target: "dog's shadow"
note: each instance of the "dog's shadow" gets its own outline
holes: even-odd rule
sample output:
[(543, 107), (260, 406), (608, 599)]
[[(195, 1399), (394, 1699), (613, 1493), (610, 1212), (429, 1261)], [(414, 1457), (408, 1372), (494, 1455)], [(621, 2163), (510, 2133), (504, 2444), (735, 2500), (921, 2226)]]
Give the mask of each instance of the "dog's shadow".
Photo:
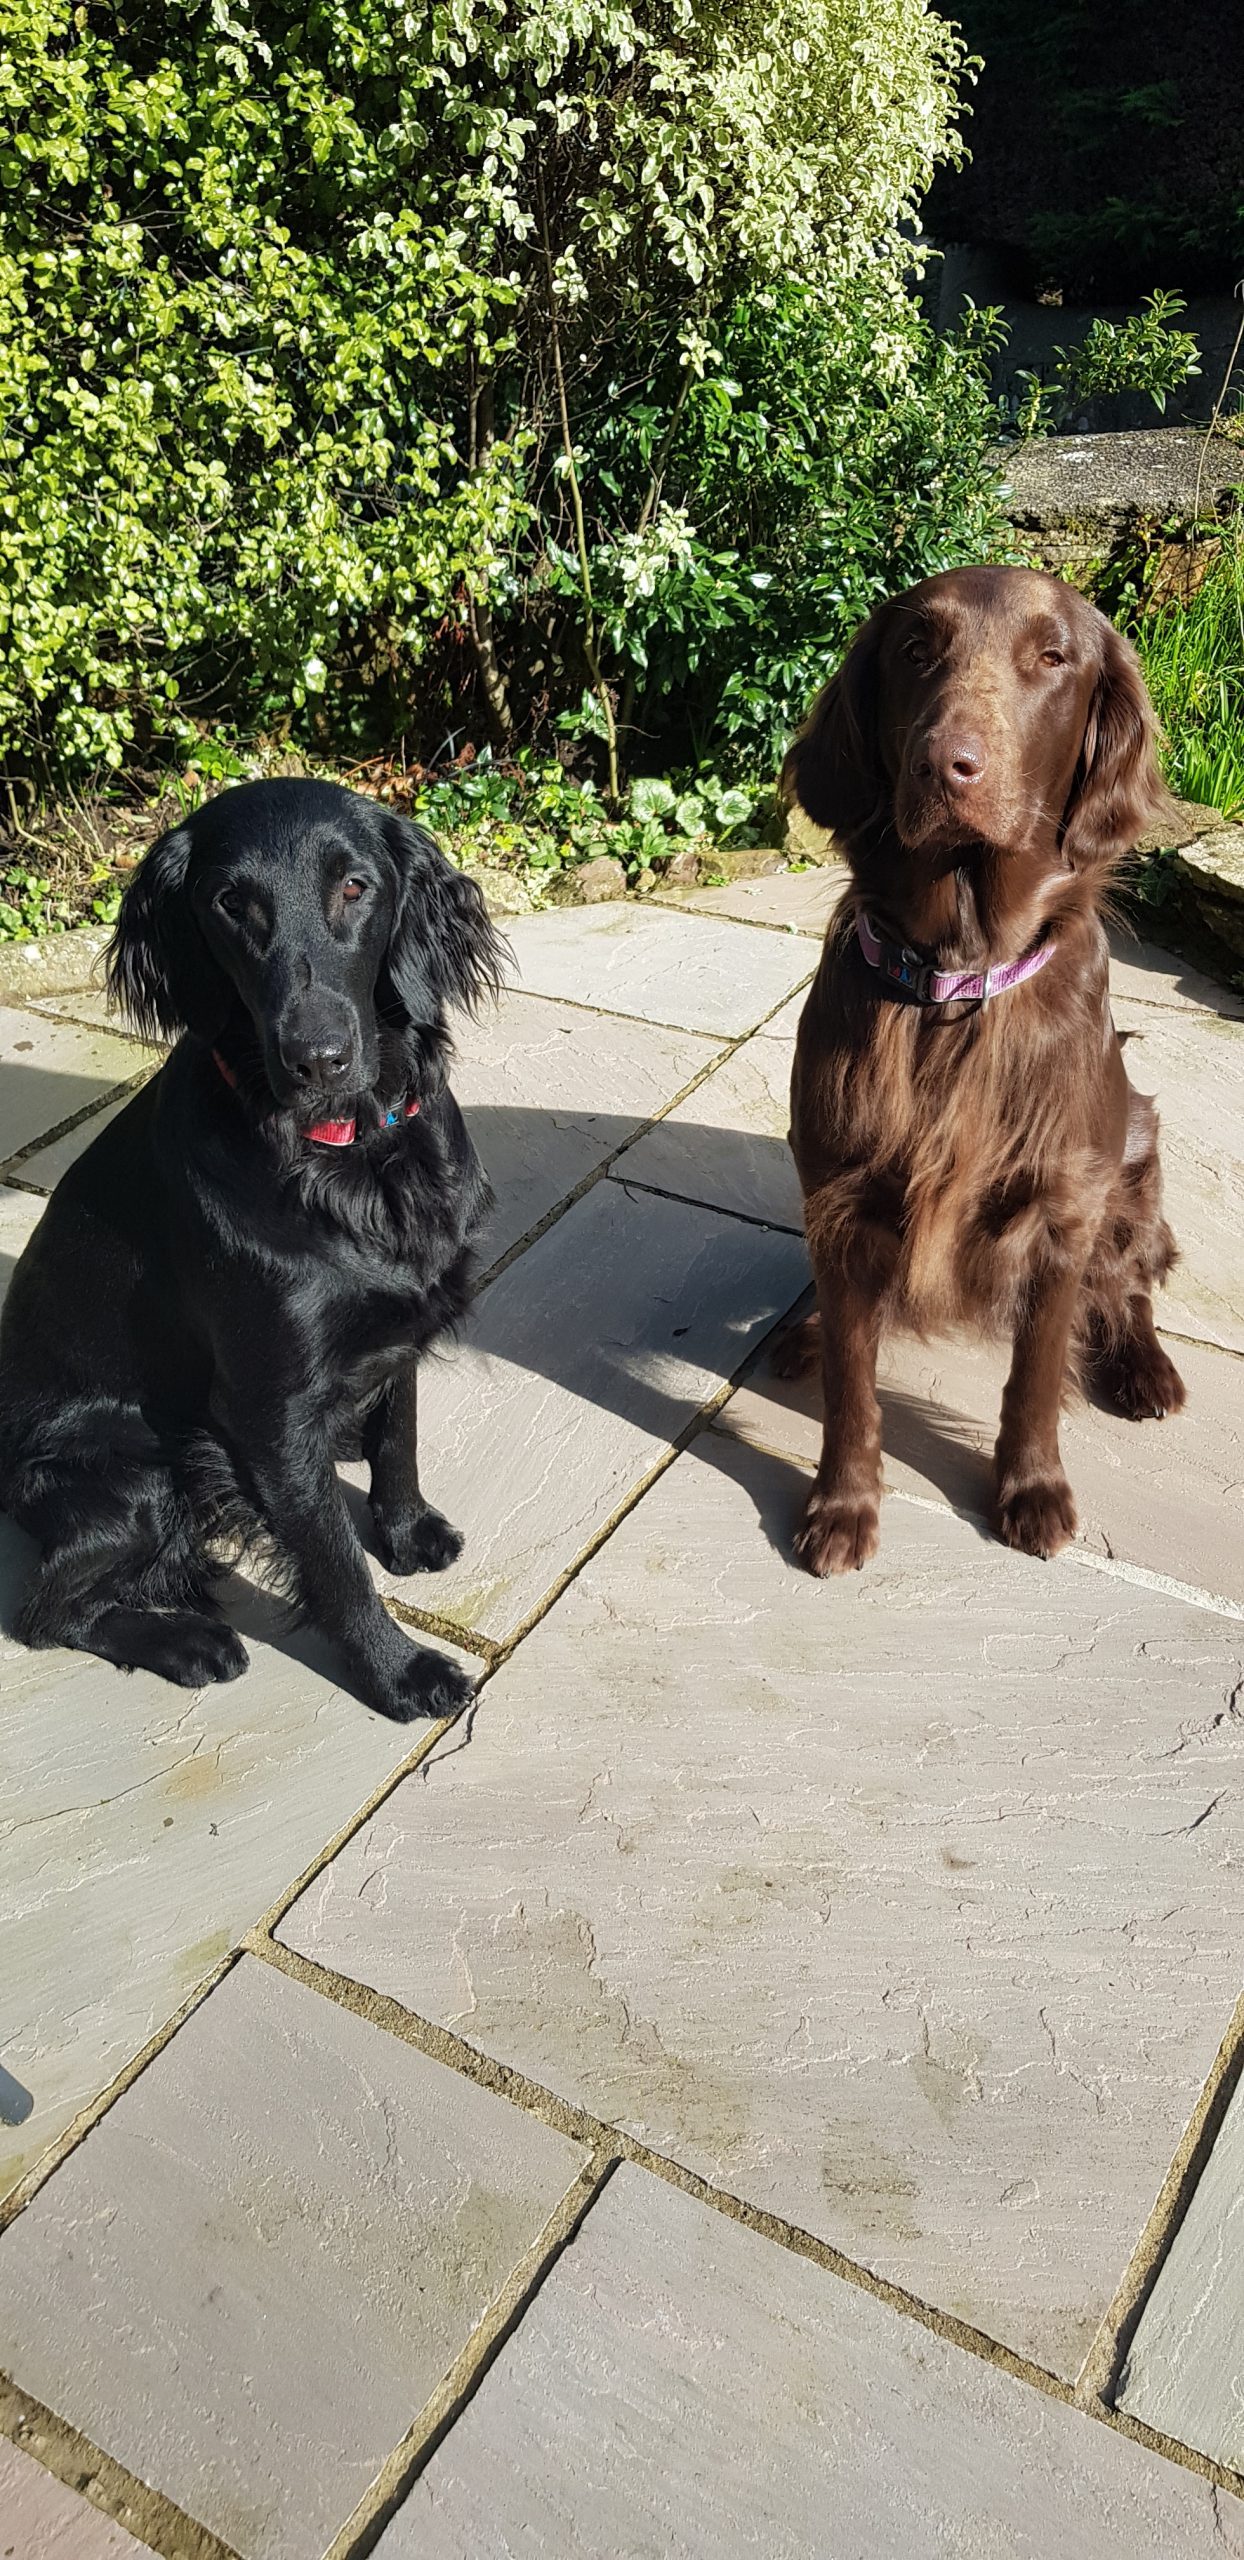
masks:
[[(497, 1207), (480, 1251), (487, 1281), (464, 1332), (469, 1360), (542, 1378), (578, 1401), (618, 1416), (659, 1447), (678, 1440), (706, 1397), (705, 1372), (724, 1368), (774, 1406), (774, 1432), (757, 1423), (754, 1434), (789, 1466), (789, 1501), (784, 1518), (765, 1516), (763, 1530), (788, 1555), (818, 1437), (819, 1377), (790, 1382), (770, 1377), (771, 1351), (806, 1293), (810, 1274), (798, 1246), (799, 1200), (785, 1141), (759, 1133), (669, 1120), (655, 1125), (662, 1146), (659, 1166), (646, 1162), (633, 1118), (491, 1104), (466, 1109), (472, 1135), (497, 1192)], [(976, 1419), (894, 1387), (883, 1390), (886, 1459), (920, 1479), (921, 1488), (974, 1520), (988, 1516), (993, 1415)], [(471, 1402), (470, 1366), (456, 1382), (457, 1349), (450, 1343), (432, 1355), (420, 1423), (428, 1499), (439, 1501), (435, 1449), (448, 1413), (457, 1442), (480, 1441), (471, 1487), (479, 1503), (488, 1500), (488, 1431), (507, 1428), (506, 1395)], [(222, 1604), (241, 1633), (333, 1677), (330, 1651), (310, 1629), (293, 1627), (287, 1606), (251, 1579), (234, 1575), (222, 1588)], [(11, 1633), (29, 1546), (5, 1542), (5, 1569), (0, 1578), (0, 1629)], [(358, 1468), (344, 1490), (362, 1542), (375, 1555), (370, 1516)], [(438, 1577), (419, 1576), (401, 1584), (401, 1597), (419, 1610), (438, 1615)], [(737, 1319), (722, 1288), (720, 1259), (727, 1250), (737, 1277)], [(603, 1227), (587, 1201), (596, 1176), (609, 1188)], [(509, 1415), (539, 1429), (539, 1409), (509, 1404)], [(468, 1553), (479, 1523), (456, 1506)], [(610, 1301), (614, 1273), (631, 1250), (636, 1258)], [(737, 1320), (740, 1357), (730, 1363), (729, 1327)], [(774, 1257), (773, 1230), (789, 1236), (791, 1250)]]

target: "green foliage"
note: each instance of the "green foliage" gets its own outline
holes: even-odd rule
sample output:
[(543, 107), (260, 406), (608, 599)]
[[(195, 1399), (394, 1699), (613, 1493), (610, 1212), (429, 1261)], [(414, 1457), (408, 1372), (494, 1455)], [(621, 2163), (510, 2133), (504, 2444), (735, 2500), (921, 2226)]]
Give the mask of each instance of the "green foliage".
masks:
[(1085, 403), (1098, 397), (1129, 393), (1149, 397), (1159, 412), (1164, 411), (1168, 394), (1199, 374), (1198, 341), (1193, 334), (1173, 326), (1185, 307), (1181, 296), (1158, 290), (1147, 297), (1141, 311), (1120, 324), (1096, 317), (1079, 346), (1055, 349), (1056, 371), (1048, 383), (1026, 371), (1017, 377), (1025, 387), (1014, 424), (1024, 437), (1050, 431), (1066, 424)]
[[(0, 746), (24, 767), (83, 771), (200, 753), (204, 726), (339, 738), (446, 719), (469, 667), (499, 741), (581, 696), (593, 662), (595, 555), (615, 679), (648, 653), (646, 609), (673, 564), (711, 586), (711, 543), (733, 552), (736, 531), (705, 534), (660, 495), (669, 420), (712, 380), (734, 315), (797, 277), (802, 293), (873, 331), (878, 385), (902, 374), (904, 229), (939, 157), (951, 155), (960, 39), (919, 0), (440, 0), (414, 11), (402, 0), (137, 0), (124, 17), (64, 0), (0, 0)], [(613, 498), (602, 461), (611, 384), (648, 415), (647, 482)], [(583, 470), (593, 556), (586, 580), (573, 517)]]
[(417, 784), (408, 802), (413, 815), (433, 829), (455, 859), (516, 869), (538, 877), (604, 854), (620, 860), (631, 877), (662, 867), (686, 844), (703, 853), (715, 846), (761, 843), (765, 818), (775, 824), (772, 789), (760, 785), (728, 785), (711, 769), (676, 777), (639, 777), (630, 788), (618, 813), (611, 814), (592, 780), (573, 781), (559, 764), (525, 753), (512, 763), (496, 764), (486, 752), (465, 770)]
[(1225, 537), (1220, 555), (1187, 603), (1163, 603), (1137, 615), (1131, 629), (1166, 739), (1164, 762), (1168, 782), (1179, 797), (1219, 808), (1228, 818), (1244, 815), (1244, 538), (1234, 531)]
[[(988, 452), (998, 421), (988, 381), (988, 356), (999, 335), (996, 314), (970, 311), (957, 334), (938, 340), (911, 299), (895, 299), (863, 278), (830, 299), (788, 283), (737, 301), (724, 316), (711, 364), (682, 397), (667, 387), (666, 403), (612, 386), (588, 448), (603, 521), (592, 554), (592, 577), (611, 646), (631, 676), (633, 726), (640, 739), (726, 755), (750, 771), (768, 768), (877, 598), (939, 569), (1002, 551), (997, 473)], [(607, 498), (632, 522), (648, 448), (664, 449), (661, 498), (641, 543), (608, 533)]]

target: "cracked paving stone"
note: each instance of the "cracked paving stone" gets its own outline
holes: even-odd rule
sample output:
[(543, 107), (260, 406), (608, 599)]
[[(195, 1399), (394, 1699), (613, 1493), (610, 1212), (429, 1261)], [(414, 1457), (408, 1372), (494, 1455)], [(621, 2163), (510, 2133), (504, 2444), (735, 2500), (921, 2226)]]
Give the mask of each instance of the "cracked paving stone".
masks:
[(0, 2239), (0, 2369), (250, 2560), (318, 2560), (471, 2336), (582, 2167), (583, 2149), (502, 2100), (253, 1958), (242, 1959)]
[(0, 2440), (0, 2560), (141, 2560), (148, 2548), (49, 2473), (18, 2446)]
[(936, 2335), (636, 2167), (619, 2169), (377, 2546), (385, 2560), (674, 2560), (828, 2560), (945, 2560), (1221, 2560), (1244, 2555), (1244, 2511), (1234, 2499)]
[[(0, 1947), (0, 2196), (176, 2011), (242, 1934), (418, 1743), (421, 1728), (403, 1728), (370, 1714), (327, 1674), (316, 1638), (286, 1632), (280, 1606), (244, 1583), (229, 1584), (224, 1605), (248, 1639), (252, 1665), (241, 1680), (190, 1695), (144, 1672), (130, 1675), (81, 1653), (28, 1651), (0, 1633)], [(0, 1520), (0, 1622), (7, 1625), (33, 1549), (10, 1522)]]
[(792, 989), (811, 975), (816, 953), (804, 936), (762, 933), (729, 920), (686, 916), (671, 909), (618, 904), (551, 912), (507, 921), (506, 931), (518, 961), (522, 985), (531, 993), (568, 999), (582, 1006), (697, 1031), (736, 1036), (752, 1031)]
[(1047, 1567), (1013, 1555), (949, 1512), (891, 1502), (881, 1555), (865, 1574), (821, 1585), (793, 1567), (789, 1542), (806, 1477), (707, 1432), (654, 1486), (486, 1690), (467, 1745), (452, 1737), (397, 1789), (293, 1907), (279, 1931), (288, 1944), (455, 2030), (475, 2047), (1065, 2376), (1079, 2369), (1157, 2194), (1234, 2006), (1244, 1921), (1244, 1722), (1228, 1710), (1242, 1673), (1240, 1623), (1067, 1561)]
[[(454, 1352), (429, 1361), (420, 1377), (420, 1473), (425, 1492), (466, 1533), (464, 1556), (444, 1573), (399, 1579), (376, 1568), (382, 1588), (459, 1625), (498, 1639), (513, 1631), (566, 1571), (703, 1404), (715, 1394), (797, 1297), (807, 1278), (803, 1241), (607, 1180), (597, 1185), (484, 1291)], [(369, 1535), (361, 1499), (364, 1471), (351, 1470), (362, 1534)]]

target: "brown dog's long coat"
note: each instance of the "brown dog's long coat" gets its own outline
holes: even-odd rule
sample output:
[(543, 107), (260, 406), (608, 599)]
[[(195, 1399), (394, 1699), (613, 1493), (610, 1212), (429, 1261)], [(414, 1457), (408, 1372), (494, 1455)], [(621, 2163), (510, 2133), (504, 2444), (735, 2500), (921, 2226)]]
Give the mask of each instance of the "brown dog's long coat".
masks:
[[(1013, 1547), (1049, 1557), (1073, 1537), (1077, 1518), (1058, 1449), (1058, 1415), (1069, 1375), (1088, 1372), (1122, 1410), (1136, 1417), (1178, 1410), (1184, 1389), (1154, 1332), (1150, 1293), (1171, 1266), (1175, 1245), (1161, 1213), (1155, 1108), (1129, 1086), (1110, 1012), (1102, 900), (1113, 870), (1163, 803), (1150, 708), (1133, 650), (1071, 587), (1029, 571), (983, 568), (936, 576), (875, 612), (816, 704), (786, 763), (786, 786), (815, 823), (834, 829), (848, 853), (852, 886), (831, 926), (798, 1032), (791, 1123), (820, 1313), (789, 1342), (788, 1370), (820, 1356), (825, 1398), (824, 1452), (797, 1543), (804, 1562), (820, 1575), (862, 1565), (877, 1547), (882, 1442), (874, 1370), (886, 1326), (932, 1332), (962, 1321), (1010, 1336), (1014, 1347), (996, 1452), (998, 1528)], [(889, 996), (856, 936), (862, 910), (884, 938), (943, 970), (985, 970), (1053, 943), (1041, 972), (989, 1000), (923, 1006)]]

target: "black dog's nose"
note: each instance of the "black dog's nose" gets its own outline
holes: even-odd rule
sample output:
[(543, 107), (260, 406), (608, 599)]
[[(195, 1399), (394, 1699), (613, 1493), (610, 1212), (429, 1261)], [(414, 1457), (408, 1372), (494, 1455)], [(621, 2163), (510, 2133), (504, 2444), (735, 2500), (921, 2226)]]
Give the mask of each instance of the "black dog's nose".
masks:
[(345, 1035), (324, 1030), (306, 1032), (288, 1032), (280, 1039), (279, 1050), (282, 1064), (297, 1083), (310, 1088), (324, 1088), (346, 1077), (351, 1061), (350, 1043)]

